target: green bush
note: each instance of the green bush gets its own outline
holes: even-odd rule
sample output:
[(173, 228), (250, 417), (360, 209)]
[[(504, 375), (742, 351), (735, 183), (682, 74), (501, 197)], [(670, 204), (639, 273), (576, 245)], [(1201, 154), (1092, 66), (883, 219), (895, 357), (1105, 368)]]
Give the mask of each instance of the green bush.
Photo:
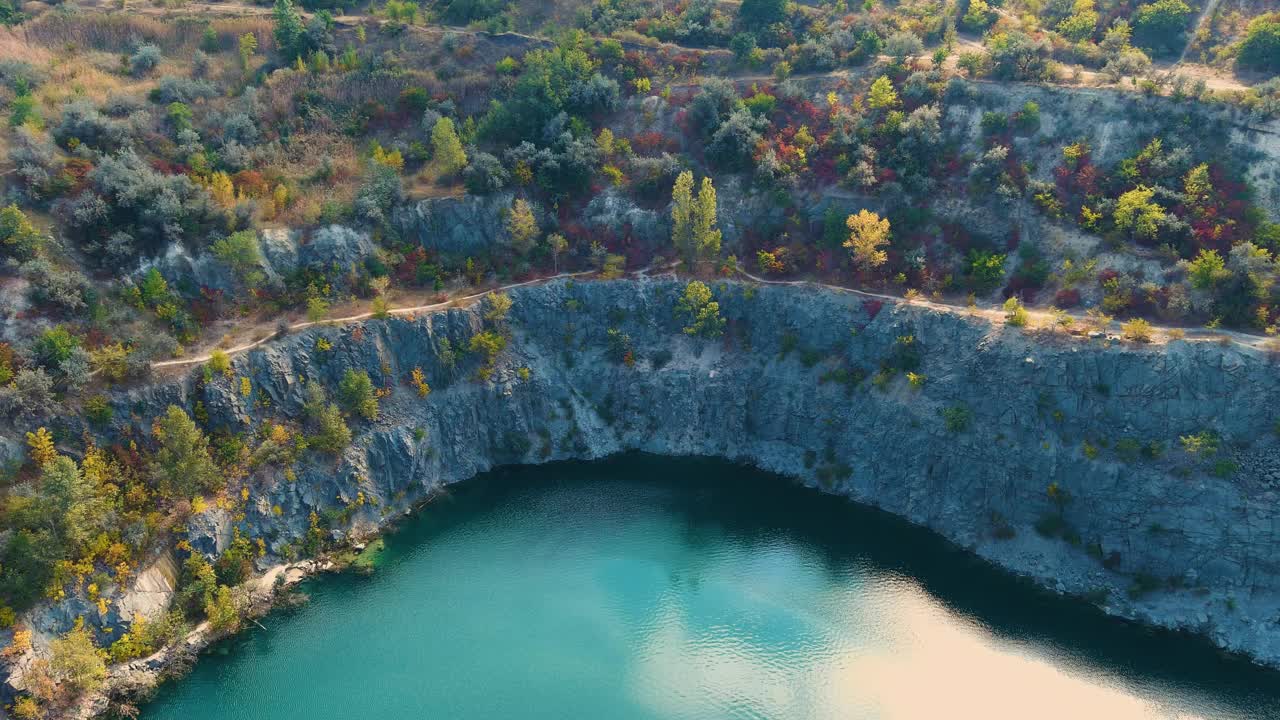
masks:
[(946, 407), (938, 412), (943, 420), (944, 426), (947, 431), (953, 433), (958, 433), (966, 431), (970, 425), (972, 418), (972, 413), (967, 407), (960, 405)]
[(339, 405), (348, 413), (372, 421), (378, 418), (379, 409), (377, 396), (370, 378), (367, 372), (348, 369), (340, 382), (337, 395)]
[(1240, 64), (1253, 69), (1266, 72), (1280, 73), (1280, 12), (1255, 18), (1249, 23), (1245, 39), (1241, 42), (1237, 58)]

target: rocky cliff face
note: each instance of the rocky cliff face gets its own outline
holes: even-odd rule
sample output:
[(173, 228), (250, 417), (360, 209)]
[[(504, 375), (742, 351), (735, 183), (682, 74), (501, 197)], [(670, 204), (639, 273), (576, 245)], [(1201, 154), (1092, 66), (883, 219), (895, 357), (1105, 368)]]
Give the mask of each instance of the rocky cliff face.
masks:
[[(462, 350), (485, 325), (482, 306), (316, 330), (288, 337), (235, 359), (235, 373), (252, 380), (253, 397), (243, 397), (238, 380), (161, 382), (117, 397), (115, 434), (144, 428), (171, 402), (208, 413), (210, 425), (251, 430), (266, 420), (299, 418), (308, 381), (335, 388), (346, 369), (360, 369), (391, 390), (375, 423), (352, 424), (356, 441), (338, 457), (309, 452), (292, 472), (270, 467), (252, 476), (242, 519), (214, 507), (191, 522), (190, 541), (198, 551), (223, 550), (237, 525), (243, 535), (266, 542), (265, 567), (291, 555), (313, 526), (335, 535), (367, 534), (441, 487), (502, 464), (599, 457), (626, 450), (726, 457), (791, 476), (835, 495), (877, 506), (931, 528), (992, 561), (1060, 591), (1087, 596), (1114, 614), (1204, 634), (1218, 644), (1280, 667), (1280, 553), (1274, 436), (1280, 383), (1268, 357), (1203, 341), (1150, 349), (1100, 340), (1039, 338), (959, 315), (865, 300), (853, 294), (724, 283), (711, 286), (729, 326), (722, 340), (686, 337), (674, 306), (684, 284), (664, 279), (606, 282), (561, 282), (515, 290), (508, 325), (512, 341), (485, 382), (473, 378), (480, 361)], [(1206, 431), (1223, 439), (1217, 456), (1201, 460), (1182, 451), (1178, 437)], [(423, 399), (405, 382), (420, 367), (434, 391)]]

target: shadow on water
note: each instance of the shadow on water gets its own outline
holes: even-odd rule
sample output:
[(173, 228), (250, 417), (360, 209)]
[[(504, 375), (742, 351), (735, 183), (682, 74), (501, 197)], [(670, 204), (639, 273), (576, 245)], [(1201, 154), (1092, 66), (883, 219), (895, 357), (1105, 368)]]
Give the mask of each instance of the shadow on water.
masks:
[(932, 532), (882, 510), (827, 495), (774, 474), (712, 458), (673, 458), (630, 452), (597, 461), (500, 468), (453, 488), (446, 504), (456, 508), (433, 518), (430, 527), (411, 522), (394, 537), (394, 545), (422, 543), (510, 495), (595, 483), (605, 476), (612, 482), (661, 487), (675, 491), (655, 496), (672, 515), (685, 518), (688, 544), (694, 548), (723, 534), (746, 542), (770, 534), (785, 533), (819, 553), (831, 576), (860, 561), (915, 582), (953, 611), (975, 621), (1000, 639), (1024, 645), (1032, 644), (1053, 657), (1096, 666), (1139, 685), (1154, 682), (1215, 698), (1211, 704), (1249, 716), (1280, 718), (1280, 674), (1218, 649), (1202, 637), (1147, 627), (1112, 617), (1086, 602), (1052, 593), (998, 568)]
[[(351, 574), (319, 578), (305, 583), (302, 590), (322, 596), (353, 594), (395, 580), (395, 569), (484, 516), (570, 497), (579, 505), (552, 512), (582, 523), (623, 523), (630, 513), (656, 515), (677, 524), (683, 543), (699, 561), (727, 538), (750, 549), (781, 537), (817, 560), (830, 579), (847, 578), (859, 568), (869, 568), (876, 577), (892, 576), (918, 585), (953, 612), (982, 627), (1004, 645), (1029, 648), (1065, 667), (1088, 667), (1113, 676), (1129, 688), (1172, 688), (1214, 711), (1206, 717), (1280, 718), (1280, 675), (1218, 651), (1203, 639), (1145, 628), (1109, 617), (1087, 603), (1055, 595), (999, 570), (931, 532), (879, 510), (824, 495), (768, 473), (717, 460), (628, 454), (600, 461), (503, 468), (459, 484), (390, 533), (376, 574), (366, 577)], [(213, 652), (228, 656), (208, 660), (200, 683), (228, 681), (219, 665), (251, 650), (260, 656), (274, 651), (273, 632), (254, 629), (218, 646)], [(279, 610), (268, 623), (282, 626), (307, 610)], [(696, 567), (677, 581), (697, 584), (699, 571)], [(611, 492), (593, 493), (589, 487), (611, 483)], [(161, 698), (174, 692), (170, 686), (161, 691)]]

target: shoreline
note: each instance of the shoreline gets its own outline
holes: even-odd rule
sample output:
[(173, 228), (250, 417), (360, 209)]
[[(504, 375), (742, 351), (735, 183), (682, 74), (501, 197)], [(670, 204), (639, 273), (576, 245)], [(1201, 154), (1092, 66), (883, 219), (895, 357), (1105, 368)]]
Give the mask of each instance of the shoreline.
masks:
[[(76, 720), (95, 720), (121, 708), (136, 711), (139, 704), (149, 702), (164, 683), (181, 681), (195, 666), (202, 654), (215, 644), (238, 635), (253, 624), (266, 632), (267, 628), (256, 621), (287, 605), (290, 596), (286, 591), (306, 581), (330, 573), (359, 572), (355, 558), (371, 544), (383, 541), (402, 521), (411, 518), (438, 498), (436, 494), (389, 518), (377, 530), (343, 542), (317, 558), (273, 565), (236, 589), (246, 598), (239, 625), (233, 630), (216, 632), (204, 620), (179, 641), (164, 647), (149, 656), (108, 667), (108, 679), (101, 689), (81, 697), (64, 716)], [(1100, 603), (1085, 594), (1064, 589), (1060, 581), (1056, 587), (1042, 576), (1011, 567), (979, 547), (966, 546), (927, 526), (868, 503), (818, 487), (803, 476), (766, 469), (755, 463), (746, 463), (723, 457), (699, 455), (663, 455), (639, 453), (664, 458), (711, 459), (776, 476), (779, 480), (821, 495), (825, 502), (844, 501), (884, 514), (926, 532), (956, 550), (1036, 592), (1055, 596), (1097, 613), (1100, 619), (1167, 635), (1180, 642), (1200, 644), (1228, 659), (1246, 662), (1253, 667), (1280, 674), (1280, 662), (1270, 662), (1249, 653), (1222, 646), (1208, 633), (1138, 617), (1129, 607)], [(508, 467), (526, 467), (549, 464), (606, 462), (635, 452), (625, 451), (598, 458), (558, 460), (490, 468), (489, 473)], [(484, 473), (479, 473), (451, 484), (465, 483)]]

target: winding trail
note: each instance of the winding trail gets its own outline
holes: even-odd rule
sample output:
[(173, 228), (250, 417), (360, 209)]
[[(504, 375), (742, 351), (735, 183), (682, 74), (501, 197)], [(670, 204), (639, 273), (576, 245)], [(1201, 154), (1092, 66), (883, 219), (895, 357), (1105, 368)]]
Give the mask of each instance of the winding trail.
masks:
[[(468, 295), (428, 304), (388, 309), (386, 315), (401, 315), (436, 310), (465, 303), (493, 293), (498, 293), (517, 288), (557, 280), (590, 275), (597, 272), (593, 270), (559, 274), (501, 286)], [(294, 323), (287, 326), (290, 333), (312, 327), (326, 325), (337, 325), (373, 318), (376, 312), (369, 311), (344, 317)], [(152, 362), (151, 369), (157, 369), (200, 364), (209, 361), (212, 356), (212, 352), (196, 357), (164, 361)], [(254, 349), (278, 337), (280, 333), (276, 332), (254, 341), (223, 350), (226, 355), (230, 356)], [(647, 267), (630, 273), (634, 275), (643, 274), (651, 268)]]
[[(1007, 325), (1006, 314), (1000, 307), (965, 307), (918, 298), (912, 299), (899, 296), (863, 290), (806, 279), (794, 280), (771, 280), (757, 276), (739, 268), (738, 273), (750, 280), (760, 284), (818, 288), (830, 291), (852, 294), (865, 298), (923, 307), (936, 311), (985, 318), (993, 325)], [(1210, 330), (1202, 328), (1169, 327), (1152, 325), (1152, 344), (1162, 344), (1177, 339), (1205, 342), (1230, 342), (1245, 348), (1268, 352), (1273, 350), (1273, 338), (1232, 330)], [(1044, 309), (1024, 308), (1034, 323), (1027, 323), (1027, 329), (1052, 328), (1057, 327), (1057, 316)], [(1085, 315), (1067, 312), (1076, 324), (1087, 325), (1089, 321)], [(1182, 333), (1184, 337), (1176, 338), (1174, 333)]]
[[(926, 308), (939, 312), (983, 318), (994, 326), (1007, 325), (1006, 315), (1002, 308), (966, 306), (858, 289), (806, 279), (786, 280), (766, 279), (738, 267), (737, 273), (756, 284), (816, 288), (834, 292), (850, 294), (869, 299)], [(1233, 330), (1210, 330), (1202, 328), (1178, 328), (1152, 325), (1153, 344), (1163, 344), (1176, 339), (1205, 342), (1229, 342), (1255, 351), (1271, 352), (1277, 349), (1272, 338)], [(504, 285), (438, 302), (387, 309), (387, 316), (414, 314), (459, 306), (492, 294), (553, 281), (596, 275), (596, 270), (562, 273)], [(288, 326), (289, 333), (317, 326), (344, 324), (374, 318), (375, 312), (368, 311), (342, 317), (293, 323)], [(1024, 308), (1032, 322), (1028, 322), (1027, 329), (1051, 329), (1058, 326), (1058, 316), (1043, 309)], [(152, 370), (198, 365), (210, 361), (211, 352), (194, 357), (152, 362), (150, 366)], [(228, 357), (252, 350), (280, 337), (280, 332), (275, 332), (253, 341), (222, 350)], [(670, 271), (679, 266), (677, 261), (656, 268), (652, 265), (627, 273), (630, 277), (644, 278), (653, 270)], [(1087, 316), (1077, 313), (1066, 314), (1082, 326), (1090, 324)], [(1114, 340), (1119, 338), (1104, 331), (1100, 334)]]

